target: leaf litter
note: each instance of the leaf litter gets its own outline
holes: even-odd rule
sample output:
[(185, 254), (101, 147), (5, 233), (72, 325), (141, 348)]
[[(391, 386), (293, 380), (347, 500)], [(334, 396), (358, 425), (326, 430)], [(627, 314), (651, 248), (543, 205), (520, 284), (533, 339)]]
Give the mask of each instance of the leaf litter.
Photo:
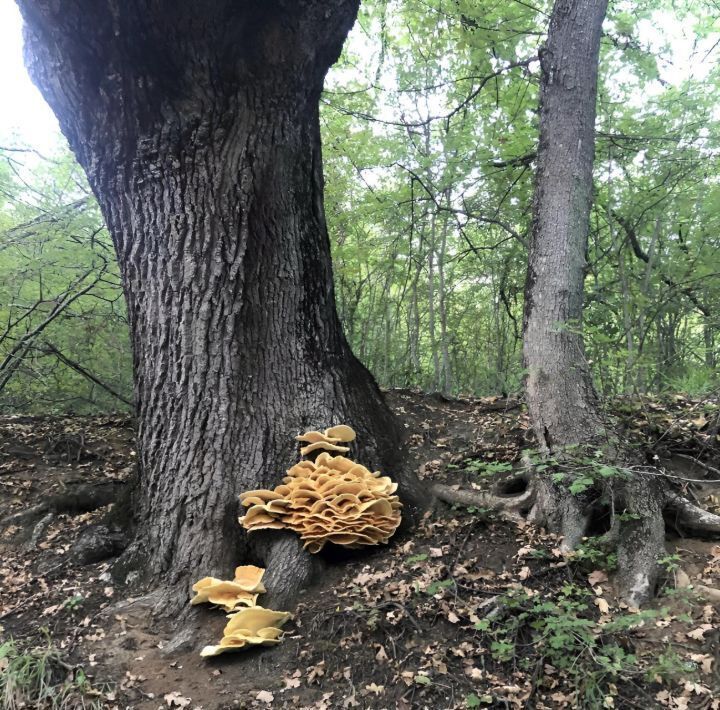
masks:
[[(636, 614), (614, 599), (611, 571), (563, 556), (556, 539), (528, 525), (513, 525), (473, 511), (437, 506), (411, 534), (382, 549), (349, 557), (329, 568), (320, 585), (303, 596), (284, 647), (251, 655), (246, 659), (199, 661), (193, 651), (170, 658), (161, 654), (170, 633), (126, 600), (128, 592), (110, 576), (111, 558), (87, 565), (73, 565), (68, 556), (82, 530), (104, 518), (108, 505), (93, 511), (55, 515), (31, 547), (25, 523), (8, 523), (0, 529), (1, 574), (0, 633), (28, 646), (44, 642), (43, 626), (74, 669), (81, 668), (103, 690), (102, 708), (308, 708), (583, 708), (576, 669), (593, 661), (605, 670), (597, 682), (599, 707), (718, 708), (718, 606), (697, 600), (695, 586), (720, 587), (720, 546), (708, 541), (669, 539), (669, 554), (686, 579), (669, 570), (665, 590), (649, 608)], [(131, 422), (114, 417), (0, 418), (0, 519), (4, 520), (77, 482), (97, 484), (128, 481), (134, 465)], [(533, 446), (526, 414), (518, 401), (495, 398), (453, 400), (396, 389), (387, 398), (409, 425), (410, 457), (420, 476), (438, 482), (482, 488), (520, 462), (522, 451)], [(668, 464), (682, 462), (678, 476), (701, 478), (720, 456), (717, 404), (678, 397), (618, 400), (613, 407), (627, 431), (649, 454)], [(563, 668), (563, 640), (563, 618), (573, 618), (568, 638), (586, 638), (588, 647), (567, 642), (572, 663)]]

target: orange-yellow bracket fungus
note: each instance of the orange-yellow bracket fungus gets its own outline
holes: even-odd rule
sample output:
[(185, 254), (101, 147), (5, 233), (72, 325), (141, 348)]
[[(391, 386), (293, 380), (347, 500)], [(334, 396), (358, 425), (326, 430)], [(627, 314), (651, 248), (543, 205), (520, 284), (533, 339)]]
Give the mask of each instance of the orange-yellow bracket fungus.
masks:
[(255, 606), (240, 611), (231, 615), (223, 633), (223, 637), (218, 645), (203, 647), (200, 656), (205, 657), (216, 656), (228, 651), (235, 651), (257, 645), (273, 645), (279, 643), (283, 633), (281, 627), (291, 617), (290, 613), (271, 610)]
[(301, 435), (295, 437), (297, 441), (312, 444), (322, 442), (336, 444), (339, 442), (352, 442), (356, 437), (355, 431), (350, 427), (346, 425), (337, 425), (326, 429), (322, 432), (316, 431), (308, 431)]
[(226, 581), (211, 577), (203, 578), (193, 585), (192, 589), (196, 594), (191, 601), (192, 606), (207, 602), (221, 606), (227, 611), (231, 611), (241, 606), (247, 606), (251, 607), (255, 605), (259, 593), (266, 592), (261, 580), (265, 570), (252, 565), (236, 567), (235, 578), (231, 581)]
[(241, 495), (241, 503), (249, 509), (240, 522), (249, 531), (267, 528), (286, 528), (298, 533), (310, 552), (319, 552), (327, 542), (353, 547), (387, 543), (401, 521), (401, 504), (396, 494), (397, 486), (390, 478), (371, 471), (345, 456), (335, 455), (331, 452), (346, 453), (347, 447), (336, 446), (337, 441), (349, 442), (355, 438), (355, 432), (345, 424), (326, 429), (324, 433), (312, 431), (296, 438), (309, 444), (301, 449), (302, 455), (323, 449), (314, 462), (302, 460), (288, 470), (283, 482), (274, 489), (249, 491)]
[(345, 453), (349, 451), (349, 448), (344, 446), (338, 446), (332, 443), (323, 441), (317, 441), (319, 442), (312, 443), (300, 449), (300, 453), (304, 456), (318, 450), (333, 451)]
[(343, 442), (352, 442), (356, 437), (355, 431), (350, 427), (346, 425), (336, 425), (325, 430), (324, 434), (328, 437), (335, 438)]

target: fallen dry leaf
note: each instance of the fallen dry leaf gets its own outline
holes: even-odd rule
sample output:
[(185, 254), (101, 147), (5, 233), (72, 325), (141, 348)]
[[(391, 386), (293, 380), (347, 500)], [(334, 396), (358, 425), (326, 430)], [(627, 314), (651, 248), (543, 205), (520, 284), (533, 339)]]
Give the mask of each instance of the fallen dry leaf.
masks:
[(590, 586), (594, 587), (603, 582), (609, 581), (607, 575), (604, 571), (600, 570), (595, 570), (588, 575), (588, 582)]

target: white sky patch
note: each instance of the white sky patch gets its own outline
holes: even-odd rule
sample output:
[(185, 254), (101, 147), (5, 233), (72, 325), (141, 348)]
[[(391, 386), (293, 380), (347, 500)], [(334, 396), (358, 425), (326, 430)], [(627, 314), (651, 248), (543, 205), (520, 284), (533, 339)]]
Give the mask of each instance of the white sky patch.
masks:
[(0, 144), (22, 144), (44, 153), (52, 153), (62, 144), (57, 120), (38, 90), (31, 81), (24, 66), (22, 50), (22, 18), (14, 0), (0, 0), (0, 95), (3, 99), (3, 104), (0, 110)]

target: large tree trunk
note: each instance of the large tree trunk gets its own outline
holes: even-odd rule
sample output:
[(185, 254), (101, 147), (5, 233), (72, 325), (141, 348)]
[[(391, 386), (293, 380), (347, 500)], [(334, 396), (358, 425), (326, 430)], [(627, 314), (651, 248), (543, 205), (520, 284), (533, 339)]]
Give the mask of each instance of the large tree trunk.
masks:
[[(136, 500), (138, 534), (128, 561), (145, 570), (148, 581), (175, 590), (173, 608), (187, 599), (187, 581), (207, 575), (225, 576), (250, 552), (237, 521), (239, 492), (277, 484), (298, 453), (292, 436), (306, 429), (347, 422), (357, 430), (362, 462), (399, 476), (400, 430), (369, 373), (350, 352), (335, 311), (329, 242), (324, 217), (318, 103), (326, 70), (335, 61), (355, 17), (359, 0), (169, 2), (158, 0), (139, 6), (115, 0), (21, 0), (29, 69), (55, 113), (99, 201), (115, 243), (127, 301), (134, 352), (136, 405), (139, 423), (139, 487)], [(264, 544), (257, 554), (270, 564), (268, 585), (277, 597), (287, 596), (306, 581), (312, 565), (297, 543), (260, 537)], [(408, 502), (420, 500), (413, 479), (402, 480)]]

